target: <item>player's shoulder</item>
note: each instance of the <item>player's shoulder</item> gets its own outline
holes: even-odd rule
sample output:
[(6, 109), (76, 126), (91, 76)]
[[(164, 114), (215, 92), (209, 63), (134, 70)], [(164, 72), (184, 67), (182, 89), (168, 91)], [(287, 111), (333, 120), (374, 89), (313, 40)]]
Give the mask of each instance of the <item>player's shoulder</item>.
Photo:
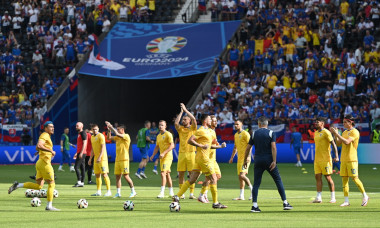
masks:
[(45, 139), (45, 140), (50, 138), (50, 136), (47, 132), (43, 132), (40, 136), (39, 139)]

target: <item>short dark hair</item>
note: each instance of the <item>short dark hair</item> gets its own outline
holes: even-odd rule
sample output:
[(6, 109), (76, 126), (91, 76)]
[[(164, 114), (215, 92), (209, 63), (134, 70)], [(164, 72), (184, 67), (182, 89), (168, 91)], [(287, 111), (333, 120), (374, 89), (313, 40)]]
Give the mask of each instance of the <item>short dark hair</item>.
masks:
[(165, 124), (167, 124), (165, 120), (160, 120), (159, 123), (161, 122), (165, 122)]
[(117, 127), (120, 128), (122, 128), (125, 132), (126, 128), (124, 124), (121, 124)]
[(91, 124), (91, 129), (95, 128), (93, 127), (98, 127), (98, 128), (100, 127), (96, 124)]
[(151, 122), (148, 120), (147, 119), (144, 123), (145, 126), (147, 124)]
[(351, 121), (352, 126), (355, 126), (355, 120), (351, 114), (349, 114), (345, 116), (344, 115), (344, 119), (346, 119), (350, 121)]
[(325, 123), (326, 121), (327, 120), (323, 117), (317, 117), (316, 120), (317, 121)]
[(268, 125), (268, 119), (264, 116), (262, 116), (258, 118), (258, 123), (260, 123), (262, 125)]
[(205, 120), (209, 115), (207, 114), (202, 114), (200, 118), (201, 123), (202, 125)]

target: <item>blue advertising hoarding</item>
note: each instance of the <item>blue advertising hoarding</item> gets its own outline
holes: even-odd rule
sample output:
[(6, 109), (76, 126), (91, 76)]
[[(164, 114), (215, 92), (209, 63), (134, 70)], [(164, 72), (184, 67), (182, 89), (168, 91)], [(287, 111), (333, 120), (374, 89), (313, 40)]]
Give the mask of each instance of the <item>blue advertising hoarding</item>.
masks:
[[(32, 164), (37, 161), (38, 157), (33, 154), (36, 152), (35, 146), (9, 146), (0, 148), (0, 165), (23, 164)], [(361, 143), (358, 148), (358, 158), (360, 164), (380, 164), (380, 156), (378, 156), (378, 151), (380, 151), (380, 144), (367, 144)], [(277, 144), (277, 161), (280, 163), (296, 163), (296, 157), (294, 153), (290, 148), (290, 145), (286, 143)], [(315, 148), (314, 144), (304, 144), (301, 154), (301, 161), (304, 163), (314, 163)], [(218, 149), (216, 154), (218, 163), (226, 163), (229, 161), (233, 148), (234, 144), (227, 144), (227, 147), (222, 149)], [(115, 144), (107, 144), (107, 153), (109, 158), (109, 162), (115, 162)], [(133, 161), (137, 162), (141, 160), (141, 156), (136, 144), (132, 144), (132, 153)], [(58, 163), (62, 160), (62, 155), (60, 151), (60, 146), (54, 146), (54, 150), (57, 152), (52, 162), (54, 163)], [(177, 162), (178, 158), (178, 145), (177, 143), (176, 148), (173, 152), (173, 162)], [(71, 158), (76, 153), (76, 149), (72, 148), (70, 149)], [(152, 155), (154, 147), (152, 145), (149, 151), (149, 155)], [(236, 162), (237, 157), (235, 156), (234, 162)]]
[(188, 76), (208, 72), (214, 64), (214, 59), (219, 56), (239, 26), (242, 21), (232, 21), (230, 22), (188, 24), (149, 24), (118, 22), (108, 34), (98, 48), (95, 41), (94, 51), (90, 56), (89, 61), (80, 69), (79, 73), (94, 76), (107, 77), (121, 79), (138, 79), (142, 80), (151, 79), (158, 79)]

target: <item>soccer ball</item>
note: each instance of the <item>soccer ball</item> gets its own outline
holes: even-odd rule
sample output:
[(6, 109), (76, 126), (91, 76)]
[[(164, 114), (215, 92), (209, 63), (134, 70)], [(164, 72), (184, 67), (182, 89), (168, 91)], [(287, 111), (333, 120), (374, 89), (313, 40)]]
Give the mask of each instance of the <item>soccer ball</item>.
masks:
[(124, 210), (127, 211), (132, 211), (134, 208), (134, 203), (131, 201), (125, 201), (123, 205)]
[(33, 197), (32, 196), (32, 191), (34, 190), (30, 189), (27, 189), (25, 192), (25, 196), (29, 198)]
[(33, 207), (37, 207), (41, 206), (41, 201), (38, 197), (34, 197), (31, 201), (31, 206)]
[(31, 197), (38, 197), (39, 190), (38, 192), (38, 190), (31, 190)]
[(79, 201), (78, 199), (77, 206), (79, 209), (84, 209), (88, 207), (88, 203), (86, 199), (80, 199)]
[(180, 204), (177, 202), (172, 202), (169, 206), (170, 211), (173, 212), (179, 212), (180, 210)]
[(59, 194), (57, 190), (54, 189), (53, 196), (54, 198), (58, 198)]
[(47, 191), (45, 189), (41, 189), (38, 193), (38, 197), (41, 198), (46, 198), (47, 196)]

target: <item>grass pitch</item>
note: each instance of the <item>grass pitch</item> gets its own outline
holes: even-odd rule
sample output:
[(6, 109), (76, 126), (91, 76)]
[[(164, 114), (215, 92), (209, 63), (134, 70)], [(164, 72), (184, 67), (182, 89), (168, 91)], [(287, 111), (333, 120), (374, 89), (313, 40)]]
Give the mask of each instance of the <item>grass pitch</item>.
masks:
[[(194, 200), (181, 200), (181, 212), (172, 214), (169, 210), (170, 198), (160, 199), (156, 198), (160, 190), (160, 177), (152, 173), (152, 166), (150, 162), (146, 171), (148, 179), (139, 180), (133, 174), (132, 176), (138, 196), (132, 200), (135, 205), (134, 211), (123, 211), (123, 202), (127, 200), (130, 192), (128, 185), (123, 179), (122, 198), (114, 199), (110, 197), (90, 197), (96, 190), (96, 185), (86, 185), (82, 188), (71, 187), (76, 181), (75, 173), (68, 172), (69, 168), (65, 165), (66, 172), (57, 172), (56, 188), (59, 192), (59, 198), (54, 198), (53, 205), (63, 211), (57, 212), (45, 212), (46, 199), (41, 199), (42, 207), (34, 208), (30, 206), (30, 199), (24, 196), (25, 189), (18, 189), (8, 196), (7, 189), (15, 179), (20, 182), (30, 181), (28, 176), (34, 174), (35, 170), (34, 166), (0, 166), (0, 221), (1, 227), (67, 227), (71, 226), (90, 227), (222, 227), (341, 227), (379, 227), (380, 180), (379, 175), (380, 170), (374, 170), (375, 165), (360, 165), (360, 177), (370, 198), (368, 207), (360, 207), (362, 197), (354, 183), (350, 180), (350, 207), (342, 208), (338, 206), (344, 201), (342, 190), (342, 182), (339, 175), (333, 175), (336, 188), (337, 204), (328, 204), (330, 194), (325, 180), (322, 194), (324, 202), (320, 204), (309, 203), (316, 194), (314, 177), (312, 164), (305, 164), (302, 169), (290, 164), (278, 164), (284, 184), (289, 203), (295, 208), (291, 211), (283, 211), (281, 200), (274, 183), (270, 176), (265, 172), (259, 192), (258, 204), (263, 213), (250, 213), (251, 202), (247, 200), (243, 201), (233, 201), (239, 194), (239, 186), (236, 171), (236, 164), (219, 164), (222, 171), (222, 178), (218, 183), (219, 202), (228, 205), (228, 209), (220, 210), (211, 209), (211, 204), (202, 204)], [(86, 209), (77, 209), (76, 202), (82, 198), (86, 198), (90, 206)], [(172, 175), (175, 194), (178, 190), (178, 180), (174, 171)], [(116, 193), (115, 178), (111, 173), (112, 195)], [(201, 186), (197, 184), (194, 195), (198, 196)], [(137, 170), (137, 163), (131, 163), (131, 170)], [(253, 176), (253, 167), (248, 175), (252, 182)], [(245, 190), (245, 199), (249, 198), (249, 189)], [(172, 171), (176, 170), (176, 164), (172, 164)], [(109, 165), (113, 174), (113, 164)], [(105, 187), (103, 182), (103, 195), (105, 192)], [(43, 189), (48, 189), (46, 184)], [(57, 165), (53, 166), (57, 171)], [(205, 179), (202, 175), (200, 180)]]

